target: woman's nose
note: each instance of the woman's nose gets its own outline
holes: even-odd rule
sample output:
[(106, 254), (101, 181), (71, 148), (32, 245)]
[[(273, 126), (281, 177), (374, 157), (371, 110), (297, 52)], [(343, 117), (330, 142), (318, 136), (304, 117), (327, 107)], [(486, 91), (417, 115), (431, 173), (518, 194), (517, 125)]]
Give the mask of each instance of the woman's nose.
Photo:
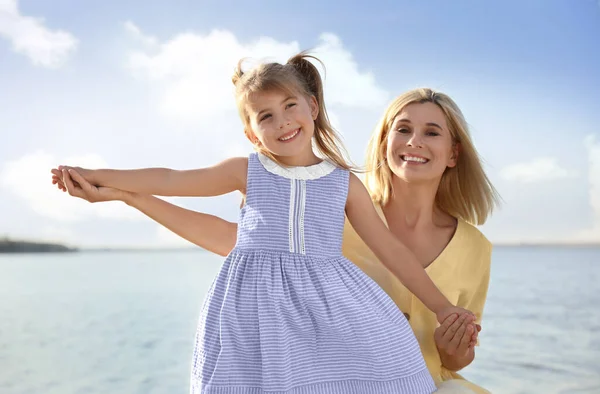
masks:
[(409, 146), (417, 148), (421, 148), (422, 146), (422, 142), (421, 137), (418, 133), (414, 132), (413, 132), (407, 142), (407, 146)]

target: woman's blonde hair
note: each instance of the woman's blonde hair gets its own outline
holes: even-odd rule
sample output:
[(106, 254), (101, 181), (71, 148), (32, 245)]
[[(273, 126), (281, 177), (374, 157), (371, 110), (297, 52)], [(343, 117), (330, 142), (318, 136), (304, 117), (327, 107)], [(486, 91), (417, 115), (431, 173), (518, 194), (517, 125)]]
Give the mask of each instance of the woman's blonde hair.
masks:
[(385, 206), (393, 196), (393, 174), (387, 161), (387, 140), (394, 120), (403, 109), (410, 104), (430, 102), (438, 106), (444, 114), (451, 134), (453, 144), (459, 144), (457, 163), (454, 167), (448, 167), (443, 174), (439, 185), (435, 201), (438, 208), (453, 216), (473, 224), (480, 225), (484, 223), (491, 214), (495, 206), (499, 204), (500, 198), (496, 190), (485, 173), (479, 156), (472, 142), (464, 116), (454, 101), (447, 95), (428, 88), (420, 88), (406, 92), (395, 99), (388, 107), (376, 127), (369, 142), (366, 158), (367, 173), (365, 179), (367, 187), (374, 202)]
[(236, 100), (239, 113), (245, 128), (246, 135), (253, 143), (256, 150), (274, 159), (273, 155), (253, 140), (250, 131), (250, 122), (247, 105), (253, 94), (266, 91), (278, 91), (293, 95), (302, 94), (305, 98), (315, 97), (318, 107), (318, 113), (314, 123), (315, 127), (314, 134), (314, 142), (319, 152), (339, 167), (350, 170), (354, 167), (349, 162), (346, 151), (340, 137), (330, 123), (324, 101), (323, 84), (319, 71), (308, 59), (313, 59), (322, 64), (320, 60), (304, 51), (290, 58), (285, 64), (273, 62), (261, 64), (247, 72), (243, 72), (241, 68), (244, 59), (240, 60), (232, 78), (236, 91)]

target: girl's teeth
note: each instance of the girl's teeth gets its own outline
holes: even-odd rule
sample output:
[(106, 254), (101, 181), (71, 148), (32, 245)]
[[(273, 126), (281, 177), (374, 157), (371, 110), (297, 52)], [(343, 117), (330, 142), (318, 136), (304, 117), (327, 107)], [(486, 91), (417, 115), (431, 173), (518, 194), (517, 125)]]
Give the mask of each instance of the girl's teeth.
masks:
[(404, 156), (401, 158), (405, 161), (418, 162), (424, 163), (428, 161), (427, 159), (422, 158), (418, 157)]
[(296, 136), (299, 132), (299, 130), (298, 130), (291, 135), (287, 137), (281, 138), (279, 139), (282, 141), (286, 141)]

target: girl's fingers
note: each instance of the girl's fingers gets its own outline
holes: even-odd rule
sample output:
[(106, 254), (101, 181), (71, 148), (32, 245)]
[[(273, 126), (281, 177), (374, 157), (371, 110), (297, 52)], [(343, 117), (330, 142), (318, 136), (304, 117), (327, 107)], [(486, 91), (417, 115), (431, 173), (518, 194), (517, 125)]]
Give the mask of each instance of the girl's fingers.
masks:
[(81, 188), (85, 191), (90, 191), (91, 186), (89, 182), (82, 177), (77, 171), (73, 169), (70, 169), (67, 171), (70, 177), (77, 183), (78, 183)]
[(74, 185), (71, 178), (68, 173), (67, 170), (63, 170), (63, 180), (64, 180), (67, 191), (71, 196), (80, 197), (81, 197), (81, 195), (78, 191), (76, 187)]

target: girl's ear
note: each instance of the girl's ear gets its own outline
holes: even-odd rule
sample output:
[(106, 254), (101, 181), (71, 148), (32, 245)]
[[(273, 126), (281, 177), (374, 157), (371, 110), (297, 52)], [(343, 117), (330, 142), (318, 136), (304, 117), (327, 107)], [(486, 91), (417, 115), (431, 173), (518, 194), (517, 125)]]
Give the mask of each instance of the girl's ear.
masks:
[(249, 141), (254, 145), (260, 145), (260, 142), (256, 136), (252, 131), (251, 129), (245, 127), (244, 132)]
[(311, 113), (313, 120), (316, 120), (318, 116), (319, 112), (319, 106), (315, 96), (310, 96), (309, 102), (310, 110), (311, 108)]

